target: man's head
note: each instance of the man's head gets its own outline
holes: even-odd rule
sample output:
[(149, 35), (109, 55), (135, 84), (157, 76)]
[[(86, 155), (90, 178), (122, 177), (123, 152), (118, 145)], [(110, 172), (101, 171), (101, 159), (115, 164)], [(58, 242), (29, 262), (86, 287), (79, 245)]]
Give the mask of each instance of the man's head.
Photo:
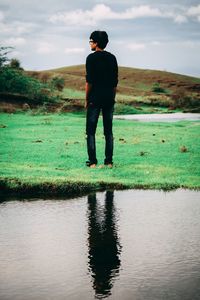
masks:
[(96, 46), (97, 47), (103, 50), (106, 47), (109, 40), (108, 41), (108, 36), (106, 32), (104, 31), (95, 31), (91, 33), (90, 38), (90, 42), (91, 50), (94, 51), (96, 50)]

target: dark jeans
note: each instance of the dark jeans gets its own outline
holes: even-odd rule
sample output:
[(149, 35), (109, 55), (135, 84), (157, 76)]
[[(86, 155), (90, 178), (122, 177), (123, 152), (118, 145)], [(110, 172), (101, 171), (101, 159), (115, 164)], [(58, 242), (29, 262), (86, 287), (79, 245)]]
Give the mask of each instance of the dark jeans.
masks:
[(100, 113), (101, 109), (102, 110), (103, 122), (105, 141), (105, 157), (104, 164), (107, 164), (112, 163), (113, 151), (113, 138), (112, 125), (114, 106), (105, 107), (101, 107), (93, 105), (94, 104), (89, 104), (87, 111), (86, 125), (87, 143), (87, 148), (89, 160), (92, 163), (97, 163), (96, 153), (96, 149), (95, 136), (98, 120)]

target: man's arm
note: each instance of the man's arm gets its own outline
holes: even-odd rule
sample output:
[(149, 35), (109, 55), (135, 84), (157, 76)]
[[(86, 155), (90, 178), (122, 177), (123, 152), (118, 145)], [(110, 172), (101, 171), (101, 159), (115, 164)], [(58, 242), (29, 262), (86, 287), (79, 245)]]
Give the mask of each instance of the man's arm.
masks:
[(113, 90), (114, 98), (115, 100), (117, 90), (118, 80), (118, 64), (115, 56), (114, 55), (114, 59), (113, 72), (113, 83), (114, 87)]
[(86, 94), (85, 101), (85, 108), (89, 107), (88, 106), (89, 100), (89, 96), (91, 92), (92, 86), (92, 84), (87, 82), (86, 81), (85, 90)]
[(114, 100), (115, 100), (117, 89), (117, 87), (115, 87), (113, 88)]
[(91, 93), (92, 87), (92, 81), (93, 75), (92, 77), (93, 72), (92, 71), (92, 67), (91, 54), (87, 57), (86, 62), (86, 78), (85, 93), (86, 93), (85, 98), (85, 108), (87, 108), (89, 103), (89, 98)]

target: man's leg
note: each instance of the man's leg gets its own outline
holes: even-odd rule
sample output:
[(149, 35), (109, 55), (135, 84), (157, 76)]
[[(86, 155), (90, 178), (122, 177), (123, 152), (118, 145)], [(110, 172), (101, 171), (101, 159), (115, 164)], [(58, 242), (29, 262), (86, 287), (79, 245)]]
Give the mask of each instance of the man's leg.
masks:
[(112, 157), (113, 159), (113, 139), (112, 124), (113, 118), (114, 106), (110, 106), (112, 107), (104, 107), (102, 110), (103, 117), (103, 121), (105, 140), (105, 157), (104, 164), (108, 165), (113, 164)]
[(97, 164), (96, 151), (95, 135), (98, 121), (99, 116), (100, 112), (100, 108), (95, 106), (91, 104), (89, 104), (87, 111), (86, 125), (87, 143), (87, 149), (89, 161), (85, 163), (89, 166), (95, 164)]

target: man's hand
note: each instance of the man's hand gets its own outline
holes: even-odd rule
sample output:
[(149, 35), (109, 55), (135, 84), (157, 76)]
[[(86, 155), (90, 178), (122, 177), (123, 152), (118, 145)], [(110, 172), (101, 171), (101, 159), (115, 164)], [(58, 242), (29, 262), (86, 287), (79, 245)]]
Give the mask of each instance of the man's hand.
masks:
[(113, 92), (114, 100), (115, 100), (117, 89), (117, 87), (114, 87)]
[(84, 105), (85, 109), (87, 109), (89, 104), (87, 100), (85, 100), (85, 104)]
[(90, 93), (91, 93), (92, 85), (93, 84), (88, 83), (87, 81), (85, 87), (86, 96), (85, 105), (84, 105), (87, 110), (89, 102), (90, 101), (88, 101)]

